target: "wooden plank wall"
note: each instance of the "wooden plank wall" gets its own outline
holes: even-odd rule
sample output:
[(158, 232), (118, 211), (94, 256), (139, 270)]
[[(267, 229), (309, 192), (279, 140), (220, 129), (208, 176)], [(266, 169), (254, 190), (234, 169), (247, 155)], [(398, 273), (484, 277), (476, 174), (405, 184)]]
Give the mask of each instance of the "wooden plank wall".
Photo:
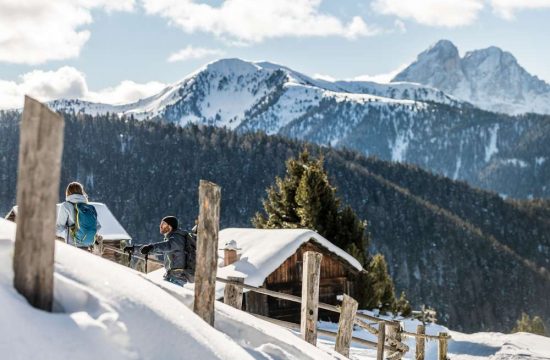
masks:
[[(337, 300), (337, 295), (347, 294), (354, 298), (355, 292), (353, 283), (358, 273), (356, 269), (350, 266), (347, 262), (313, 241), (304, 244), (265, 280), (264, 286), (268, 289), (294, 295), (300, 296), (302, 288), (302, 268), (303, 254), (307, 251), (315, 251), (323, 254), (323, 258), (321, 264), (321, 276), (319, 292), (319, 301), (335, 305), (340, 303)], [(300, 314), (300, 308), (299, 304), (279, 299), (267, 297), (268, 316), (288, 321), (298, 321)], [(320, 311), (320, 317), (337, 321), (339, 317), (329, 312)]]

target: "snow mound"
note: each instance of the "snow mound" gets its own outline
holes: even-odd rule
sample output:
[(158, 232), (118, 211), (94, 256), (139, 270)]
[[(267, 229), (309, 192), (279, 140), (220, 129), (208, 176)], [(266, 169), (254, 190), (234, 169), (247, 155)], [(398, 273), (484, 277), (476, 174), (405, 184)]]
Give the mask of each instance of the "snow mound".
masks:
[(184, 353), (187, 358), (216, 359), (254, 359), (251, 355), (226, 335), (209, 326), (186, 306), (172, 296), (144, 278), (137, 272), (68, 245), (56, 241), (56, 253), (54, 287), (56, 313), (51, 314), (30, 307), (24, 298), (14, 290), (12, 283), (13, 279), (12, 264), (15, 224), (0, 219), (0, 300), (3, 312), (0, 328), (0, 354), (7, 359), (140, 359), (180, 359)]
[(14, 290), (12, 264), (16, 224), (0, 218), (0, 303), (4, 312), (0, 327), (0, 354), (7, 359), (143, 359), (244, 359), (345, 359), (331, 349), (321, 350), (301, 340), (297, 334), (221, 303), (216, 303), (216, 319), (215, 328), (210, 327), (190, 310), (194, 294), (192, 285), (183, 288), (162, 280), (163, 269), (147, 276), (56, 240), (54, 287), (54, 314), (48, 313), (32, 308), (23, 297)]

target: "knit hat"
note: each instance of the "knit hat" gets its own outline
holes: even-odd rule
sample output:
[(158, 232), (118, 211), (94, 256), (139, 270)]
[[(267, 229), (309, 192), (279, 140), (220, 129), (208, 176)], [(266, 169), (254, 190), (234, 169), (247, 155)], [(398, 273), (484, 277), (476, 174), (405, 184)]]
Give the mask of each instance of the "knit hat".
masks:
[(167, 216), (162, 219), (162, 220), (172, 227), (173, 232), (174, 231), (178, 229), (178, 219), (174, 216)]

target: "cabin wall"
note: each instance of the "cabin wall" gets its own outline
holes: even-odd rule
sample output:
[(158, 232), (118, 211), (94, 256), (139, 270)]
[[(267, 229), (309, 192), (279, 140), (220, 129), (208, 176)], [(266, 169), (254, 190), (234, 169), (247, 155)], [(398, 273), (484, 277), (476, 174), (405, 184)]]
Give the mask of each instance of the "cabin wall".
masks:
[[(304, 244), (265, 280), (264, 286), (268, 289), (294, 295), (301, 296), (302, 286), (302, 274), (303, 254), (307, 251), (314, 251), (323, 254), (321, 265), (320, 277), (319, 300), (321, 302), (336, 305), (340, 303), (337, 299), (337, 295), (347, 294), (353, 297), (356, 295), (354, 284), (358, 271), (343, 260), (323, 247), (311, 241)], [(267, 297), (268, 315), (271, 317), (288, 321), (299, 321), (300, 315), (300, 304), (271, 297)], [(320, 311), (320, 318), (330, 320), (338, 320), (337, 314), (325, 311)]]

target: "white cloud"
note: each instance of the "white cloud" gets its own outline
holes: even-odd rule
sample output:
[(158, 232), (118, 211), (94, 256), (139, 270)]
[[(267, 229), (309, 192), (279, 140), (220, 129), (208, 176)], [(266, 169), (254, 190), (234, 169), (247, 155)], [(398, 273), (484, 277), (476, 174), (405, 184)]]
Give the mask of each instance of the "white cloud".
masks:
[(510, 20), (515, 17), (515, 12), (523, 10), (528, 10), (544, 8), (550, 8), (550, 0), (491, 0), (491, 4), (495, 13), (499, 16), (505, 19)]
[(105, 0), (54, 0), (50, 1), (38, 0), (0, 0), (0, 61), (14, 63), (37, 64), (50, 60), (57, 60), (77, 57), (81, 49), (90, 37), (90, 31), (81, 28), (92, 22), (91, 9), (102, 9), (108, 12), (115, 11), (132, 11), (134, 4), (134, 0), (109, 1)]
[(398, 19), (397, 18), (394, 22), (394, 25), (398, 32), (403, 33), (403, 34), (407, 32), (407, 30), (404, 22)]
[(484, 8), (484, 0), (405, 0), (375, 0), (372, 6), (374, 10), (380, 13), (388, 15), (395, 15), (404, 19), (412, 19), (419, 23), (431, 26), (454, 27), (468, 25), (472, 23), (476, 20), (479, 13)]
[(338, 36), (352, 39), (361, 36), (375, 35), (376, 30), (371, 28), (358, 16), (352, 18), (349, 23), (344, 23), (337, 17), (319, 12), (320, 0), (226, 0), (218, 7), (193, 0), (142, 0), (147, 13), (164, 17), (169, 19), (170, 23), (182, 29), (187, 33), (202, 32), (210, 33), (228, 40), (246, 44), (257, 43), (269, 38), (313, 36)]
[(157, 81), (153, 81), (141, 84), (140, 83), (136, 83), (130, 80), (125, 80), (116, 86), (103, 89), (97, 92), (90, 91), (86, 96), (85, 99), (90, 101), (111, 104), (123, 104), (133, 102), (156, 94), (166, 87), (166, 84)]
[(387, 73), (385, 73), (374, 75), (361, 75), (354, 78), (351, 80), (358, 81), (370, 81), (378, 83), (388, 83), (398, 74), (406, 68), (409, 64), (402, 64), (397, 68)]
[(322, 80), (330, 82), (334, 82), (338, 80), (330, 75), (322, 74), (314, 74), (313, 77), (315, 79)]
[(53, 71), (34, 70), (20, 76), (18, 81), (10, 81), (0, 80), (0, 108), (17, 108), (22, 106), (24, 95), (29, 95), (41, 101), (48, 101), (60, 98), (74, 98), (111, 104), (116, 104), (132, 102), (156, 94), (164, 88), (165, 84), (154, 81), (142, 84), (126, 80), (114, 87), (105, 88), (98, 91), (90, 91), (87, 84), (85, 74), (72, 67), (65, 66)]
[(167, 60), (169, 62), (185, 61), (192, 59), (199, 59), (211, 56), (220, 56), (224, 54), (223, 50), (215, 49), (211, 49), (198, 47), (188, 46), (186, 48), (182, 49), (175, 53), (171, 54)]

